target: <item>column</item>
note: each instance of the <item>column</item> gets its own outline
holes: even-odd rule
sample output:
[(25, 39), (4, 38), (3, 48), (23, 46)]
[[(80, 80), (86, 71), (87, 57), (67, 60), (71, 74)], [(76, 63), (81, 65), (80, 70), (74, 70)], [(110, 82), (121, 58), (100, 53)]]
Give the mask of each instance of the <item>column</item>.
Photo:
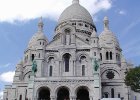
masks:
[(51, 100), (56, 100), (56, 97), (55, 96), (51, 96)]
[(89, 100), (93, 100), (93, 97), (92, 96), (88, 97), (91, 99)]
[(76, 97), (75, 96), (71, 96), (70, 99), (71, 100), (76, 100)]

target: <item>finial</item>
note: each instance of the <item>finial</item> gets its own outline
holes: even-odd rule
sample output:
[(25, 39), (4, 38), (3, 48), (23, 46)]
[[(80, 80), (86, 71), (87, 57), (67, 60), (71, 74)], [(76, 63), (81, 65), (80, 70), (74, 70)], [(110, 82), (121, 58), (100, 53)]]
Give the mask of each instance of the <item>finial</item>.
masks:
[(79, 3), (79, 0), (73, 0), (72, 2), (73, 4), (78, 3)]
[(40, 17), (38, 24), (38, 32), (43, 32), (43, 28), (44, 24), (43, 25), (42, 17)]
[(109, 30), (109, 21), (107, 16), (105, 16), (104, 19), (104, 30)]

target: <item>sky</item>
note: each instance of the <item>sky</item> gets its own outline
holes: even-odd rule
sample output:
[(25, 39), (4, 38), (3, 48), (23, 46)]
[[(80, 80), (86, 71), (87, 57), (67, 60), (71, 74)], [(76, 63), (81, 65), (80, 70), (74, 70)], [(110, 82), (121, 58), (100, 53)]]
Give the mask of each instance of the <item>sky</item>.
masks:
[[(9, 84), (13, 81), (13, 77), (16, 65), (23, 57), (24, 53), (24, 51), (27, 47), (28, 43), (31, 38), (33, 34), (37, 32), (37, 25), (38, 21), (41, 16), (43, 17), (44, 27), (44, 32), (46, 35), (49, 41), (51, 41), (51, 40), (54, 35), (54, 30), (57, 24), (57, 20), (58, 20), (60, 15), (66, 7), (67, 7), (72, 4), (72, 0), (0, 0), (0, 95), (2, 95), (2, 90), (4, 89), (4, 85)], [(119, 41), (121, 47), (123, 51), (122, 52), (125, 57), (127, 61), (131, 62), (136, 66), (140, 65), (140, 14), (139, 12), (140, 8), (139, 3), (140, 5), (140, 0), (80, 0), (80, 4), (86, 8), (90, 13), (91, 14), (93, 19), (96, 26), (98, 35), (103, 31), (103, 20), (104, 16), (108, 16), (110, 23), (110, 30), (115, 34)]]

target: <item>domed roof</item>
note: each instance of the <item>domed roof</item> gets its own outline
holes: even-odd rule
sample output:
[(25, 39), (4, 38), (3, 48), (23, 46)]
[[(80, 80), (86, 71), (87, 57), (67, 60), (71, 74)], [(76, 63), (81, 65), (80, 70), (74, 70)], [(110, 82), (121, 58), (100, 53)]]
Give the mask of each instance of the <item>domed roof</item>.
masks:
[(109, 30), (109, 21), (107, 17), (105, 17), (104, 20), (104, 30), (99, 36), (99, 43), (101, 47), (102, 47), (108, 44), (112, 44), (112, 43), (116, 45), (117, 46), (119, 46), (119, 43), (117, 38), (114, 34), (114, 33)]
[(65, 21), (72, 20), (81, 20), (87, 22), (91, 24), (93, 24), (92, 16), (90, 14), (84, 7), (79, 4), (79, 0), (73, 0), (73, 4), (64, 10), (62, 14), (60, 16), (58, 22), (59, 24)]
[(33, 48), (37, 46), (37, 41), (40, 40), (46, 40), (44, 41), (48, 42), (47, 38), (43, 32), (43, 25), (42, 18), (41, 18), (38, 24), (38, 32), (33, 35), (28, 44), (28, 48)]
[(28, 46), (29, 48), (32, 47), (37, 46), (37, 41), (40, 40), (46, 40), (47, 42), (47, 39), (45, 35), (46, 34), (41, 33), (37, 33), (33, 35), (29, 42)]

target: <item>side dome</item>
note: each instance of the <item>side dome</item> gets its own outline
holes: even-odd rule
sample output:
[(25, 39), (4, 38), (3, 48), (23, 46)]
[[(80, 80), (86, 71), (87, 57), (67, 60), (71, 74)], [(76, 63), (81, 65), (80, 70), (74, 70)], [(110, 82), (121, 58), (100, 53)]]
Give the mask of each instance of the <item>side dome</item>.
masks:
[(107, 17), (105, 17), (104, 20), (104, 30), (99, 36), (99, 43), (100, 47), (104, 47), (108, 45), (114, 45), (119, 47), (119, 43), (117, 38), (114, 34), (114, 33), (109, 30), (109, 21)]
[(47, 38), (43, 32), (43, 25), (44, 25), (42, 21), (42, 17), (39, 21), (38, 26), (38, 32), (33, 35), (28, 44), (28, 48), (36, 48), (38, 46), (38, 42), (39, 40), (43, 40), (47, 43), (45, 43), (46, 45), (48, 43), (48, 39)]
[(82, 6), (79, 4), (79, 0), (73, 0), (73, 4), (67, 8), (63, 11), (59, 18), (58, 23), (59, 24), (66, 21), (73, 20), (81, 20), (91, 24), (94, 25), (92, 17), (88, 11)]
[(28, 48), (32, 48), (37, 46), (37, 41), (40, 40), (45, 40), (48, 44), (47, 36), (46, 38), (45, 34), (41, 33), (35, 33), (30, 40), (28, 46)]

